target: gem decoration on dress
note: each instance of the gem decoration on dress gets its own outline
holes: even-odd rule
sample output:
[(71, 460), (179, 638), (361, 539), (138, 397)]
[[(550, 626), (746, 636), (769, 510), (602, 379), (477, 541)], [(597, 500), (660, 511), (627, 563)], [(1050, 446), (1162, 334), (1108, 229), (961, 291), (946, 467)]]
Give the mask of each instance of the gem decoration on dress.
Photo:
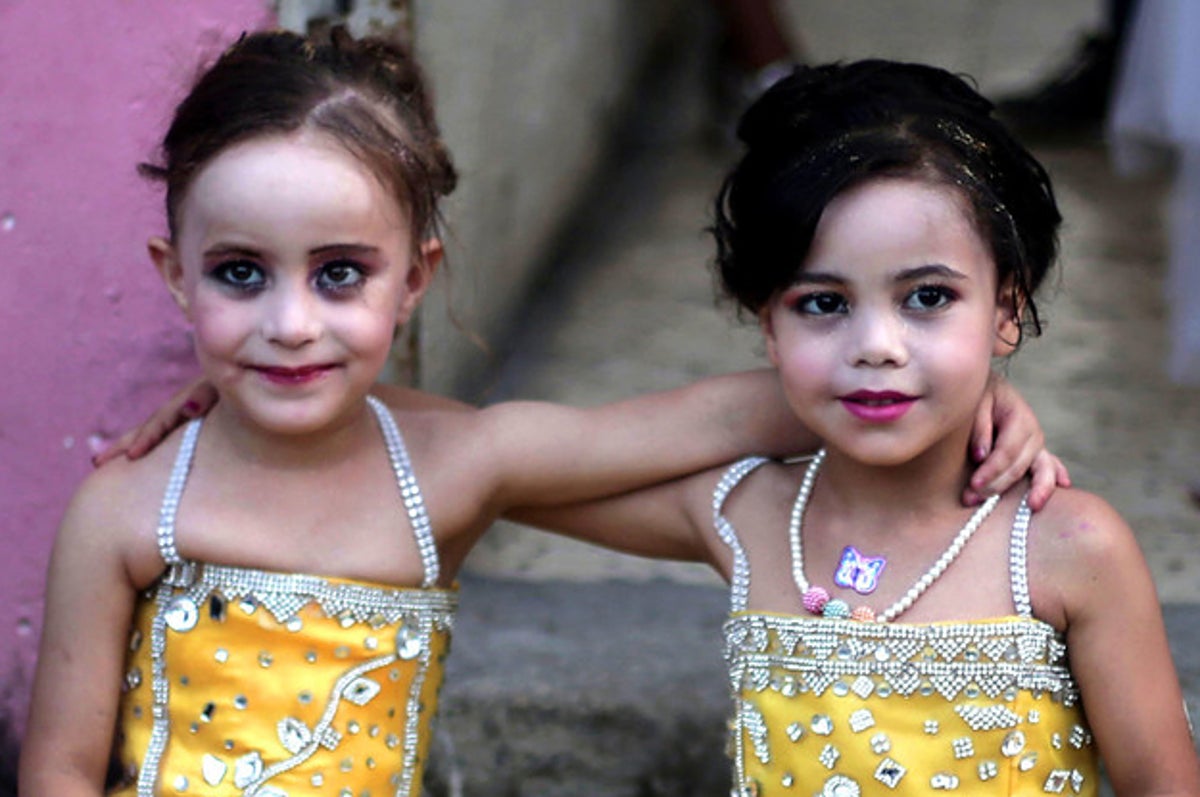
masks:
[[(898, 600), (884, 611), (874, 614), (869, 607), (862, 606), (852, 610), (845, 601), (831, 599), (826, 589), (810, 585), (804, 573), (802, 542), (802, 519), (818, 471), (827, 453), (823, 448), (811, 460), (803, 478), (792, 509), (789, 526), (789, 535), (792, 557), (792, 573), (794, 582), (801, 593), (803, 606), (810, 613), (838, 619), (850, 618), (863, 621), (889, 622), (907, 610), (949, 566), (997, 505), (1000, 495), (993, 495), (979, 507), (958, 533), (946, 550), (923, 576)], [(882, 570), (882, 564), (875, 574), (875, 579)], [(851, 545), (846, 550), (857, 552)], [(843, 563), (847, 559), (843, 551)]]
[(860, 595), (867, 595), (875, 591), (878, 585), (878, 580), (887, 564), (886, 557), (867, 557), (853, 545), (847, 545), (842, 552), (841, 558), (834, 575), (834, 583), (840, 587), (852, 589)]

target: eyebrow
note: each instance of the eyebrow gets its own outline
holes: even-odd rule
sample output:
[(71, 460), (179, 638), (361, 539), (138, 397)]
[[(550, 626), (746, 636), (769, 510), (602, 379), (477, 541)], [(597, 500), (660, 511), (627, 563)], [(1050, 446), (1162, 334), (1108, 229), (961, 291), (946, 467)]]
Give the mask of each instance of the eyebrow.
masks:
[[(354, 255), (365, 255), (375, 253), (379, 251), (378, 247), (363, 244), (347, 243), (335, 243), (314, 248), (307, 253), (311, 256), (327, 255), (333, 253), (346, 253)], [(233, 256), (256, 257), (262, 256), (260, 250), (249, 247), (238, 245), (217, 244), (205, 250), (204, 255), (208, 257), (219, 256)]]
[(209, 257), (218, 256), (222, 257), (229, 256), (237, 256), (256, 257), (260, 254), (257, 250), (243, 246), (223, 244), (218, 244), (205, 249), (203, 253), (204, 257)]
[(327, 254), (335, 252), (361, 255), (377, 253), (379, 251), (379, 247), (364, 244), (348, 243), (335, 243), (311, 249), (309, 255), (318, 255)]
[[(968, 278), (966, 274), (943, 264), (928, 264), (904, 269), (894, 273), (894, 282), (906, 282), (934, 277), (953, 280), (964, 280)], [(838, 274), (825, 272), (799, 272), (793, 281), (793, 285), (818, 284), (826, 284), (847, 285), (850, 281)]]

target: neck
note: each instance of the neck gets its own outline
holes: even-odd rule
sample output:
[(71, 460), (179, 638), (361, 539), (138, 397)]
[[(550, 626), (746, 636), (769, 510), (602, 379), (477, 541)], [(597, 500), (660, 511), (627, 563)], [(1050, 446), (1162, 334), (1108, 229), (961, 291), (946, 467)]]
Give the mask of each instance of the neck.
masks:
[(211, 439), (230, 456), (247, 464), (282, 470), (306, 470), (315, 467), (325, 467), (347, 459), (362, 451), (362, 445), (382, 439), (372, 412), (364, 399), (361, 407), (325, 427), (303, 434), (278, 433), (257, 424), (224, 402), (218, 402), (206, 419), (206, 431), (211, 432)]
[(968, 483), (973, 467), (966, 455), (966, 438), (959, 445), (958, 440), (932, 447), (911, 460), (889, 465), (876, 465), (863, 462), (835, 448), (829, 448), (818, 481), (824, 483), (827, 500), (841, 511), (859, 515), (895, 515), (899, 512), (926, 515), (934, 511), (962, 511), (961, 496)]

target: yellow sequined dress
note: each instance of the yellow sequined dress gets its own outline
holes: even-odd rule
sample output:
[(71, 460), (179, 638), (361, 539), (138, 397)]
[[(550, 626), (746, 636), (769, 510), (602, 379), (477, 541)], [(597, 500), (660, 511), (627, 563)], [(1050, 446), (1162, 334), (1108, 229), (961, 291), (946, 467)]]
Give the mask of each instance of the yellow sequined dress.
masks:
[(731, 723), (734, 795), (850, 797), (861, 795), (927, 795), (946, 791), (972, 795), (1098, 794), (1097, 757), (1060, 633), (1031, 615), (1025, 553), (1030, 510), (1023, 501), (1012, 527), (1009, 564), (1015, 609), (1013, 616), (977, 621), (917, 624), (869, 622), (747, 611), (750, 569), (734, 529), (721, 513), (725, 498), (743, 477), (766, 460), (754, 459), (738, 463), (727, 471), (714, 494), (714, 517), (719, 535), (734, 551), (732, 611), (724, 627), (726, 656), (734, 705)]
[(402, 439), (388, 410), (371, 398), (424, 564), (425, 576), (422, 588), (399, 588), (350, 580), (222, 566), (180, 559), (174, 543), (174, 519), (201, 425), (196, 420), (187, 428), (161, 508), (158, 542), (168, 570), (137, 602), (127, 661), (117, 752), (129, 778), (118, 795), (259, 795), (403, 796), (419, 794), (456, 601), (456, 591), (437, 588), (438, 563), (430, 526)]

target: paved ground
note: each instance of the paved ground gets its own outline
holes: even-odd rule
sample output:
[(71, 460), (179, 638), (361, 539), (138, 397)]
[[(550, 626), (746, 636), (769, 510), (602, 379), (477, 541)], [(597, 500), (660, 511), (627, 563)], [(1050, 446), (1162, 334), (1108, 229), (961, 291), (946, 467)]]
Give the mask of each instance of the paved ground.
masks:
[[(491, 534), (469, 560), (461, 622), (449, 673), (438, 793), (639, 795), (717, 794), (724, 769), (719, 732), (725, 697), (716, 630), (725, 611), (725, 595), (708, 571), (694, 566), (634, 560), (511, 526)], [(1082, 141), (1036, 148), (1056, 182), (1065, 218), (1061, 280), (1044, 302), (1047, 330), (1011, 363), (1011, 377), (1034, 405), (1054, 447), (1066, 460), (1078, 485), (1107, 496), (1136, 528), (1164, 600), (1175, 655), (1191, 704), (1200, 706), (1200, 512), (1187, 495), (1188, 481), (1200, 479), (1200, 391), (1172, 387), (1161, 374), (1164, 179), (1121, 180), (1112, 173), (1101, 141)], [(729, 157), (702, 144), (695, 48), (683, 48), (684, 54), (647, 85), (642, 123), (621, 142), (621, 165), (603, 180), (579, 225), (558, 252), (493, 390), (493, 399), (514, 396), (591, 404), (763, 362), (757, 334), (714, 306), (709, 273), (708, 205)], [(874, 0), (789, 1), (785, 9), (815, 59), (870, 54), (933, 60), (975, 74), (984, 90), (996, 92), (1025, 83), (1074, 43), (1072, 37), (1095, 16), (1091, 2), (893, 0), (885, 19)]]

